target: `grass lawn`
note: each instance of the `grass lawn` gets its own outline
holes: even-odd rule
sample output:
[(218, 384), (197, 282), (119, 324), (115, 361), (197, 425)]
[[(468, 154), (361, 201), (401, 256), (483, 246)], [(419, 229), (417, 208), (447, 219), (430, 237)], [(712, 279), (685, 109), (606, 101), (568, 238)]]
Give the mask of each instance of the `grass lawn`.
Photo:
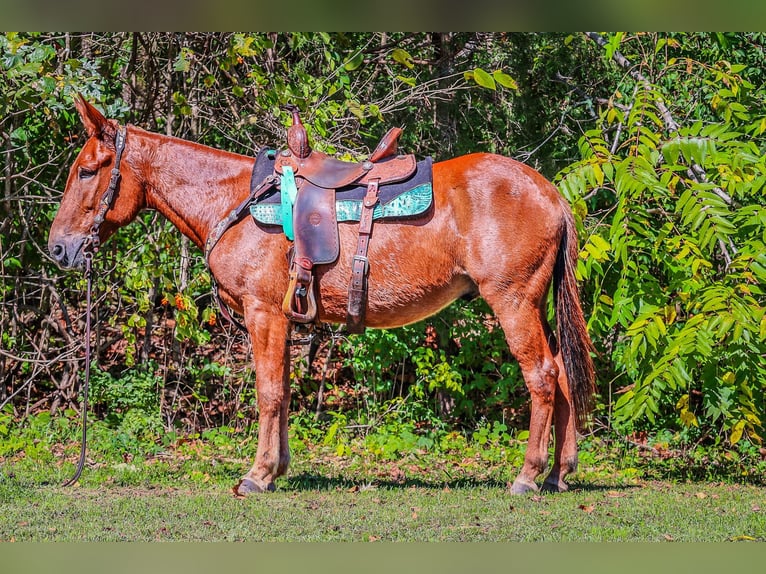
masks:
[[(310, 456), (305, 451), (286, 477), (279, 479), (277, 492), (244, 499), (234, 497), (229, 489), (250, 461), (217, 459), (179, 460), (175, 458), (90, 466), (79, 485), (66, 489), (58, 486), (71, 470), (71, 464), (45, 466), (20, 456), (0, 466), (0, 541), (534, 541), (766, 541), (766, 493), (762, 487), (744, 484), (648, 480), (598, 465), (582, 468), (572, 482), (572, 490), (565, 494), (513, 496), (506, 489), (511, 470), (504, 465), (476, 459), (449, 462), (431, 455), (394, 462), (336, 456), (332, 453)], [(46, 473), (52, 484), (40, 484)]]

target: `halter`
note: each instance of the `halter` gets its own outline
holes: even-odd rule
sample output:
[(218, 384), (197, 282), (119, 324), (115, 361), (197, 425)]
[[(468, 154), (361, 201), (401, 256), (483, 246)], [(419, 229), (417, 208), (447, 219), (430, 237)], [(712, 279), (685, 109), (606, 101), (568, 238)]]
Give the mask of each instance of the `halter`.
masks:
[(122, 156), (126, 143), (127, 129), (118, 127), (115, 137), (115, 143), (116, 157), (109, 184), (98, 205), (98, 210), (83, 249), (83, 256), (85, 260), (85, 274), (87, 282), (86, 293), (85, 357), (86, 362), (83, 389), (83, 398), (81, 410), (82, 428), (82, 434), (80, 454), (75, 474), (61, 486), (65, 487), (74, 484), (80, 477), (84, 466), (86, 455), (87, 421), (87, 412), (91, 358), (91, 317), (93, 309), (92, 300), (93, 283), (92, 278), (92, 262), (93, 256), (100, 248), (99, 230), (107, 212), (111, 208), (116, 190), (121, 179), (120, 168)]
[(120, 167), (123, 152), (126, 144), (127, 130), (118, 126), (115, 138), (115, 145), (116, 155), (114, 167), (112, 168), (110, 182), (99, 203), (99, 209), (94, 219), (94, 222), (90, 229), (91, 234), (90, 238), (90, 244), (94, 253), (97, 252), (100, 245), (100, 240), (98, 234), (100, 227), (104, 220), (107, 212), (111, 207), (116, 189), (121, 178)]

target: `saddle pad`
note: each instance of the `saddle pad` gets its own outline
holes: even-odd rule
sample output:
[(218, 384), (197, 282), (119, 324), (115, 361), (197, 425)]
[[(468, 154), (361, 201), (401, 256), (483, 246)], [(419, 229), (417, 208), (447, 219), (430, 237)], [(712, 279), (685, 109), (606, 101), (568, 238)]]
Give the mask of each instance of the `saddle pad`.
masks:
[[(432, 159), (429, 157), (417, 163), (417, 170), (407, 181), (381, 186), (379, 192), (379, 203), (375, 208), (373, 214), (374, 219), (405, 219), (421, 215), (431, 207), (433, 201), (432, 180)], [(366, 186), (351, 186), (335, 191), (336, 203), (337, 221), (359, 221), (362, 210), (362, 202), (367, 190)], [(257, 222), (266, 225), (282, 225), (282, 217), (280, 212), (281, 194), (276, 188), (275, 192), (262, 198), (250, 207), (251, 214)], [(251, 185), (256, 185), (273, 172), (274, 156), (271, 150), (264, 149), (258, 155), (254, 169)]]
[[(423, 214), (430, 208), (433, 198), (431, 183), (424, 183), (400, 194), (385, 204), (379, 203), (373, 210), (373, 220), (388, 219), (404, 219)], [(255, 220), (261, 224), (282, 226), (282, 218), (280, 205), (275, 203), (264, 203), (250, 205), (250, 211)], [(359, 221), (362, 213), (362, 199), (354, 199), (342, 200), (336, 199), (336, 216), (338, 222)]]

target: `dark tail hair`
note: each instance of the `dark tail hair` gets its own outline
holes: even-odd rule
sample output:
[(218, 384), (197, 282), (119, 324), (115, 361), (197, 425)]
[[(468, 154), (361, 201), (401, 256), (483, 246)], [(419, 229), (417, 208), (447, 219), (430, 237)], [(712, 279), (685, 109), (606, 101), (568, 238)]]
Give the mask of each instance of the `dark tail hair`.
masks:
[(590, 353), (595, 350), (588, 334), (578, 292), (578, 288), (574, 272), (578, 256), (578, 248), (575, 224), (571, 211), (568, 206), (564, 211), (564, 221), (565, 229), (561, 239), (554, 270), (553, 292), (555, 304), (558, 341), (569, 385), (571, 399), (578, 428), (583, 430), (587, 425), (588, 417), (592, 409), (595, 390), (595, 370)]

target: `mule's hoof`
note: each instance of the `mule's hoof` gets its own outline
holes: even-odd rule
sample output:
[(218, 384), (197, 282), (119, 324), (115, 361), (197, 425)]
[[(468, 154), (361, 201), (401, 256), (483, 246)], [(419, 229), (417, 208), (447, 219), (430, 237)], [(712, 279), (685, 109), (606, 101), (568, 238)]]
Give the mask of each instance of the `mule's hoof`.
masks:
[(232, 489), (235, 496), (244, 497), (253, 494), (267, 492), (265, 491), (272, 492), (275, 490), (275, 486), (273, 482), (268, 483), (266, 487), (262, 487), (253, 480), (244, 476), (236, 486)]
[(542, 492), (546, 492), (559, 493), (568, 491), (569, 489), (568, 485), (562, 480), (546, 479), (541, 488)]
[(530, 492), (536, 492), (539, 490), (537, 486), (534, 482), (529, 482), (523, 479), (517, 478), (512, 485), (510, 489), (511, 494), (517, 495), (524, 494)]

